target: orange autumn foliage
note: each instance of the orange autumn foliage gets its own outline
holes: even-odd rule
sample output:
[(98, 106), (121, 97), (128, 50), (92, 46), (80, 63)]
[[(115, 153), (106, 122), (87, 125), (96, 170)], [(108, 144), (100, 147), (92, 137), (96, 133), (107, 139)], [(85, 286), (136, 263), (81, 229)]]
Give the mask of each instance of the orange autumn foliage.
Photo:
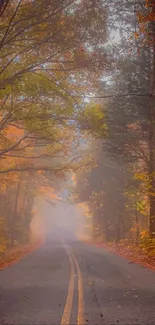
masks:
[(9, 140), (13, 141), (17, 141), (21, 139), (24, 135), (24, 130), (22, 128), (18, 128), (14, 126), (10, 125), (7, 125), (4, 131), (5, 135)]

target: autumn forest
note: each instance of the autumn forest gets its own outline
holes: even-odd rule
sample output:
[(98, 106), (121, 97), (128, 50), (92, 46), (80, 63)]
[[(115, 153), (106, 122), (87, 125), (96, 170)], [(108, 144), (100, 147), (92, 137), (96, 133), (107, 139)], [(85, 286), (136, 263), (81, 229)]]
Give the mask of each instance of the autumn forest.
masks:
[[(100, 238), (106, 242), (126, 242), (142, 248), (149, 257), (155, 257), (155, 4), (153, 0), (79, 0), (0, 0), (0, 7), (0, 255), (16, 245), (28, 243), (30, 234), (30, 224), (33, 217), (35, 198), (44, 193), (48, 194), (50, 188), (57, 190), (66, 186), (68, 178), (74, 175), (74, 185), (70, 190), (68, 201), (74, 205), (83, 203), (91, 217), (91, 230), (89, 223), (86, 232), (91, 232), (93, 239)], [(49, 201), (53, 199), (49, 194)]]

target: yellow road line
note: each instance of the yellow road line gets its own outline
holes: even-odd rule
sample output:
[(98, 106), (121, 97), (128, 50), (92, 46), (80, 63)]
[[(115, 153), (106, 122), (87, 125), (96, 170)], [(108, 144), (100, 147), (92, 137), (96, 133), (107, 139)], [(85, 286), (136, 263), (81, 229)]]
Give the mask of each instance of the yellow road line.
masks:
[(83, 287), (82, 278), (82, 274), (77, 261), (72, 251), (69, 248), (69, 251), (73, 259), (77, 269), (78, 277), (78, 310), (77, 321), (77, 325), (81, 325), (85, 324), (84, 313), (84, 302)]
[(66, 250), (69, 257), (71, 268), (70, 280), (69, 285), (67, 297), (65, 306), (63, 314), (61, 321), (61, 325), (69, 325), (70, 323), (71, 312), (73, 303), (74, 286), (74, 267), (73, 258), (67, 248)]

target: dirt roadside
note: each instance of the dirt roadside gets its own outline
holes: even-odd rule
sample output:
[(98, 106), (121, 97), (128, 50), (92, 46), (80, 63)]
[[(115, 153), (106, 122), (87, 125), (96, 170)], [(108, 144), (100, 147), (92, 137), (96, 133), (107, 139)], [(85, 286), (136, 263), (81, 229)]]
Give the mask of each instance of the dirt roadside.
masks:
[(15, 247), (6, 252), (1, 256), (0, 257), (0, 270), (9, 266), (17, 262), (21, 259), (26, 255), (30, 253), (34, 250), (38, 248), (43, 242), (43, 240), (41, 239), (39, 239), (34, 242), (24, 245), (18, 245)]
[(90, 245), (94, 245), (98, 247), (102, 247), (108, 249), (108, 250), (120, 255), (124, 257), (129, 260), (130, 263), (137, 263), (143, 266), (155, 271), (155, 256), (148, 256), (146, 252), (141, 248), (140, 247), (127, 242), (123, 243), (107, 243), (100, 239), (96, 239), (98, 240), (92, 240), (88, 242)]

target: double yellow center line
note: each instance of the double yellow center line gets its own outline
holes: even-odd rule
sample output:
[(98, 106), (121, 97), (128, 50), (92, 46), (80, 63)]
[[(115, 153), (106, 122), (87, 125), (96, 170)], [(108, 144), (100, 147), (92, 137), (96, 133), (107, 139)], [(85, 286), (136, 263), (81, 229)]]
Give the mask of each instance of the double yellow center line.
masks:
[(78, 278), (78, 304), (77, 321), (77, 325), (82, 325), (85, 323), (84, 318), (84, 300), (83, 293), (82, 276), (81, 271), (79, 267), (78, 263), (72, 251), (65, 245), (63, 245), (65, 248), (69, 257), (71, 269), (70, 280), (68, 290), (67, 299), (66, 297), (66, 302), (63, 314), (61, 321), (61, 325), (69, 325), (70, 323), (71, 313), (73, 304), (74, 290), (75, 283), (74, 270), (76, 266)]

